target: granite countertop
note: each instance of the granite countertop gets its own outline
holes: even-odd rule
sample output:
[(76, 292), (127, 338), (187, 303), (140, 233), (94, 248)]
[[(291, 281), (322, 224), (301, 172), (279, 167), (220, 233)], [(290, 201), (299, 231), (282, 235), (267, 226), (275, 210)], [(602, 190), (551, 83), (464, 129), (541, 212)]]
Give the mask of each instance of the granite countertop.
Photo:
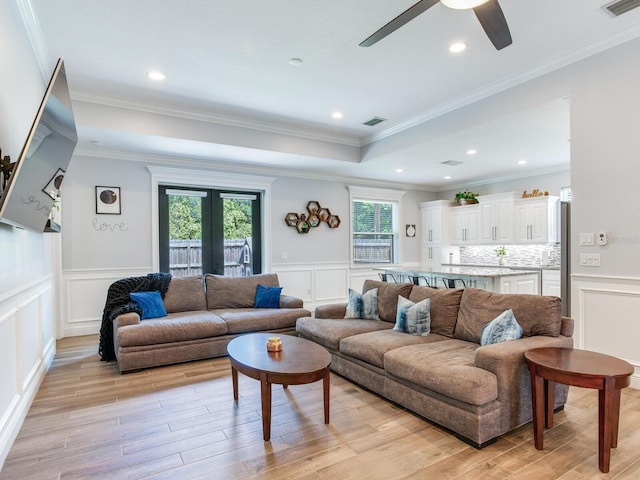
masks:
[(529, 269), (529, 270), (500, 267), (474, 266), (442, 266), (436, 269), (430, 268), (423, 269), (385, 268), (379, 269), (392, 273), (408, 275), (420, 275), (429, 276), (438, 275), (447, 276), (454, 275), (468, 277), (501, 277), (521, 275), (532, 275), (538, 273), (538, 269)]
[(500, 266), (496, 265), (476, 264), (451, 264), (452, 267), (474, 267), (503, 269), (526, 270), (559, 270), (562, 268), (558, 265), (552, 264), (524, 265), (513, 265), (507, 264)]

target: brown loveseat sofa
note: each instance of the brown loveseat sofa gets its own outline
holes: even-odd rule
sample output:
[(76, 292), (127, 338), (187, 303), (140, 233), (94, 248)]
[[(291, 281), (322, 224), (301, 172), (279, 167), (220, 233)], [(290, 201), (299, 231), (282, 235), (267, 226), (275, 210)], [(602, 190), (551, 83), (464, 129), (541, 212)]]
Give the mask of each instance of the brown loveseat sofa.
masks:
[(233, 278), (208, 274), (203, 277), (171, 278), (163, 302), (168, 315), (164, 317), (141, 320), (139, 314), (134, 312), (123, 313), (113, 318), (113, 345), (120, 372), (126, 372), (156, 366), (226, 355), (227, 342), (239, 335), (248, 332), (265, 331), (283, 334), (295, 334), (295, 325), (298, 318), (312, 315), (303, 306), (303, 300), (290, 296), (280, 295), (279, 308), (253, 308), (257, 285), (279, 286), (277, 274), (268, 274)]
[[(378, 287), (377, 298), (380, 320), (344, 319), (346, 304), (320, 306), (315, 310), (315, 318), (300, 318), (296, 324), (299, 335), (325, 346), (332, 355), (331, 370), (383, 396), (456, 433), (458, 437), (479, 448), (493, 442), (500, 435), (531, 420), (531, 399), (529, 374), (523, 354), (527, 350), (540, 347), (572, 347), (573, 320), (561, 316), (561, 300), (556, 297), (518, 294), (498, 294), (476, 289), (434, 289), (426, 287), (365, 280), (363, 293)], [(425, 336), (417, 336), (393, 330), (399, 294), (415, 303), (430, 297), (431, 334)], [(522, 339), (484, 346), (480, 345), (482, 328), (506, 309), (511, 309), (523, 330)], [(567, 399), (568, 387), (556, 384), (555, 409), (563, 406)]]

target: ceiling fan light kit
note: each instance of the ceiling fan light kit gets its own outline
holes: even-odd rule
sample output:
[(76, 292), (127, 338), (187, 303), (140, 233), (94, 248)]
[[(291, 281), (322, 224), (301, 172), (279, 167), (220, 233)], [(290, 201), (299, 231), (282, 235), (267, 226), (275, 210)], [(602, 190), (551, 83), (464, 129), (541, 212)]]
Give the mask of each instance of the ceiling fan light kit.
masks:
[(440, 0), (444, 5), (452, 9), (467, 9), (474, 8), (482, 4), (487, 2), (489, 0)]
[(369, 47), (386, 37), (441, 1), (445, 6), (455, 9), (473, 9), (476, 16), (486, 34), (496, 49), (500, 50), (512, 44), (512, 39), (506, 19), (497, 0), (420, 0), (360, 43), (361, 47)]

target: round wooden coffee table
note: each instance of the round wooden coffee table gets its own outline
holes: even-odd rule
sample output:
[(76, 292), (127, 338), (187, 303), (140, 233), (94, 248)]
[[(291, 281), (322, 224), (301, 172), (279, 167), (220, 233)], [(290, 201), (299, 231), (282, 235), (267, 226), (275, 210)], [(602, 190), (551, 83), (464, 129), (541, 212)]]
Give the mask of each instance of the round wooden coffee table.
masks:
[(531, 381), (534, 438), (536, 450), (543, 450), (543, 417), (547, 429), (553, 426), (554, 382), (575, 386), (599, 390), (599, 468), (604, 473), (609, 472), (611, 448), (617, 447), (619, 416), (621, 389), (630, 385), (630, 378), (634, 371), (633, 366), (627, 362), (611, 356), (590, 351), (567, 348), (540, 348), (529, 350), (524, 354), (529, 366)]
[(272, 395), (271, 384), (282, 384), (285, 389), (290, 385), (305, 384), (323, 380), (324, 406), (324, 423), (329, 424), (330, 376), (329, 366), (331, 362), (331, 356), (324, 348), (310, 341), (288, 335), (281, 335), (282, 350), (278, 352), (271, 352), (267, 350), (267, 339), (274, 334), (255, 333), (243, 335), (232, 340), (227, 346), (227, 350), (231, 363), (234, 400), (238, 403), (238, 372), (261, 382), (261, 395), (263, 430), (263, 437), (266, 442), (270, 439), (271, 421), (271, 401)]

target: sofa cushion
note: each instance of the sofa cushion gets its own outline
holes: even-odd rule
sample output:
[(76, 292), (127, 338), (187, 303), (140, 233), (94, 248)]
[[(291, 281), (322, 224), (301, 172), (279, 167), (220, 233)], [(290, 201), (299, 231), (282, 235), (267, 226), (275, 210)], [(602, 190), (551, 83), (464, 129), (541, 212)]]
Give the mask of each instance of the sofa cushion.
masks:
[(191, 311), (182, 313), (173, 313), (159, 319), (150, 319), (135, 325), (124, 326), (117, 329), (118, 343), (121, 347), (152, 345), (193, 340), (211, 337), (221, 336), (227, 334), (227, 325), (222, 318), (209, 311)]
[(172, 277), (164, 298), (164, 306), (168, 313), (205, 310), (207, 309), (203, 280), (203, 276), (190, 276), (181, 278)]
[(364, 319), (379, 320), (377, 301), (377, 288), (372, 289), (363, 294), (360, 293), (350, 288), (348, 291), (348, 299), (344, 318), (359, 318)]
[(254, 308), (250, 309), (220, 309), (212, 311), (218, 315), (227, 323), (228, 333), (233, 334), (259, 331), (266, 330), (275, 330), (295, 327), (297, 318), (311, 315), (310, 311), (303, 309), (291, 309)]
[(392, 329), (393, 324), (379, 320), (349, 319), (329, 319), (307, 318), (299, 318), (296, 324), (296, 329), (302, 337), (313, 341), (331, 350), (336, 351), (339, 349), (339, 344), (342, 339), (357, 334), (381, 330)]
[(462, 296), (458, 318), (455, 330), (455, 338), (472, 342), (479, 344), (481, 340), (482, 328), (507, 309), (512, 309), (514, 314), (523, 330), (523, 337), (538, 335), (544, 335), (556, 337), (560, 334), (561, 322), (561, 299), (557, 297), (526, 294), (501, 294), (473, 288), (464, 288)]
[(452, 339), (442, 341), (408, 346), (395, 349), (388, 352), (384, 355), (384, 367), (387, 373), (411, 384), (425, 388), (472, 405), (484, 405), (498, 398), (497, 377), (489, 371), (474, 366), (474, 355), (478, 345), (473, 343)]
[(219, 275), (205, 274), (206, 296), (207, 307), (209, 310), (224, 309), (247, 308), (254, 308), (256, 290), (258, 285), (273, 286), (279, 286), (278, 278), (276, 274), (263, 274), (245, 277), (227, 277)]
[(436, 289), (424, 286), (414, 286), (409, 296), (409, 300), (417, 303), (427, 298), (430, 298), (430, 325), (431, 333), (445, 336), (453, 339), (463, 290), (459, 289)]
[(403, 297), (399, 296), (397, 309), (396, 322), (393, 328), (394, 330), (407, 333), (413, 335), (418, 335), (427, 336), (430, 332), (430, 299), (425, 299), (417, 303), (415, 303)]
[(522, 329), (515, 318), (512, 309), (506, 310), (484, 327), (481, 334), (481, 345), (483, 346), (515, 340), (522, 337)]
[(378, 313), (381, 320), (395, 324), (397, 311), (397, 304), (398, 296), (408, 298), (412, 289), (413, 285), (408, 283), (392, 283), (373, 280), (365, 280), (363, 287), (363, 294), (372, 289), (377, 288), (377, 295)]
[(380, 368), (384, 368), (384, 355), (389, 351), (398, 348), (410, 345), (428, 343), (445, 340), (447, 338), (440, 335), (418, 336), (396, 331), (397, 330), (383, 330), (359, 334), (343, 338), (339, 343), (339, 347), (340, 353), (360, 360)]

